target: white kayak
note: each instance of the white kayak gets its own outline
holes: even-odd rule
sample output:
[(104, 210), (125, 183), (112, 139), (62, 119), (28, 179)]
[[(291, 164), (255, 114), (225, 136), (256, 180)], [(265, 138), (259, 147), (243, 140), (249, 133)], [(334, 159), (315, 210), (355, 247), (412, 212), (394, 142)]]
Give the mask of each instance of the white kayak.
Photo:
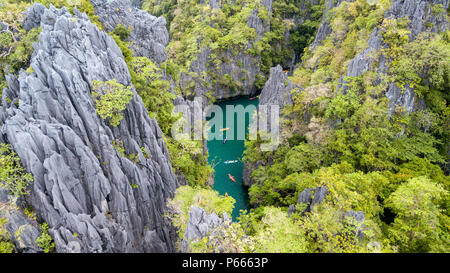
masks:
[(224, 164), (229, 164), (236, 163), (239, 161), (237, 160), (231, 160), (229, 161), (225, 161)]

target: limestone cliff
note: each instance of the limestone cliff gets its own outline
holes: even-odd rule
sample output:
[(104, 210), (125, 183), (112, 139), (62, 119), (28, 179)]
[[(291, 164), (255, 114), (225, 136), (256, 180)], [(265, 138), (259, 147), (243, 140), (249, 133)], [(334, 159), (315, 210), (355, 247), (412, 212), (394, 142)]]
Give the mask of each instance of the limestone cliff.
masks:
[[(8, 87), (3, 91), (1, 119), (1, 140), (10, 143), (21, 159), (24, 166), (35, 178), (28, 201), (40, 221), (47, 221), (58, 252), (174, 252), (173, 241), (174, 231), (163, 217), (166, 199), (172, 197), (178, 182), (173, 173), (161, 131), (156, 121), (150, 118), (140, 98), (132, 87), (134, 95), (123, 114), (124, 118), (117, 127), (113, 127), (97, 115), (92, 93), (92, 80), (106, 81), (113, 79), (125, 86), (132, 86), (129, 72), (120, 50), (113, 39), (90, 22), (86, 15), (75, 10), (75, 17), (64, 8), (60, 10), (36, 4), (27, 11), (42, 29), (31, 60), (32, 73), (21, 71), (19, 78), (8, 76)], [(114, 142), (123, 144), (123, 155), (113, 146)]]
[(142, 56), (147, 57), (157, 64), (164, 62), (168, 58), (165, 49), (169, 41), (169, 35), (166, 26), (166, 21), (164, 17), (156, 17), (142, 10), (133, 7), (131, 0), (117, 0), (113, 1), (97, 0), (91, 0), (92, 5), (94, 6), (95, 12), (107, 32), (113, 31), (119, 23), (130, 30), (130, 35), (128, 39), (130, 42), (130, 49), (134, 51), (137, 56)]

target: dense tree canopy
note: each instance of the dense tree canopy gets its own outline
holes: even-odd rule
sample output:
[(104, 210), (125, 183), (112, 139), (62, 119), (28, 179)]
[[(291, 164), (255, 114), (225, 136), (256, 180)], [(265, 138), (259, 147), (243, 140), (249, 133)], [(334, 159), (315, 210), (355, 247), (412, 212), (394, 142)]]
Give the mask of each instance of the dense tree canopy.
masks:
[[(258, 0), (222, 0), (219, 8), (212, 8), (206, 1), (144, 0), (141, 8), (157, 16), (165, 16), (170, 37), (166, 50), (168, 57), (164, 63), (156, 64), (146, 57), (138, 56), (131, 50), (130, 32), (134, 29), (118, 24), (110, 34), (121, 50), (131, 76), (132, 85), (124, 86), (115, 80), (91, 82), (92, 98), (98, 114), (112, 126), (118, 126), (135, 90), (142, 100), (150, 116), (158, 122), (170, 156), (172, 167), (179, 180), (186, 182), (167, 203), (170, 209), (167, 215), (177, 229), (179, 240), (183, 239), (191, 206), (198, 206), (208, 213), (231, 214), (235, 201), (232, 197), (221, 196), (210, 188), (214, 170), (207, 162), (208, 154), (201, 141), (188, 140), (176, 141), (171, 134), (172, 125), (184, 117), (173, 115), (174, 101), (177, 95), (189, 100), (197, 91), (195, 81), (200, 80), (209, 88), (216, 86), (228, 90), (238, 90), (245, 82), (221, 71), (221, 64), (235, 61), (236, 68), (244, 65), (233, 59), (242, 54), (249, 54), (259, 65), (254, 86), (263, 89), (271, 67), (293, 62), (295, 69), (289, 80), (298, 86), (291, 91), (293, 103), (283, 108), (281, 144), (276, 151), (262, 151), (261, 146), (264, 142), (261, 138), (245, 141), (244, 162), (258, 168), (251, 170), (252, 186), (248, 189), (252, 210), (241, 214), (239, 221), (222, 225), (203, 238), (190, 242), (190, 251), (199, 252), (450, 252), (449, 194), (450, 116), (450, 30), (436, 28), (428, 21), (425, 31), (412, 36), (411, 19), (390, 17), (391, 0), (370, 1), (366, 0), (343, 1), (323, 17), (324, 1), (289, 0), (274, 1), (270, 11)], [(34, 43), (39, 39), (40, 27), (25, 31), (22, 26), (25, 9), (35, 1), (0, 0), (0, 91), (7, 86), (6, 76), (24, 70), (31, 74), (30, 60)], [(0, 185), (18, 198), (26, 194), (33, 177), (25, 171), (10, 145), (2, 143), (0, 147)], [(367, 48), (369, 39), (374, 33), (380, 37), (380, 48), (365, 55), (372, 65), (357, 76), (348, 76), (350, 61)], [(36, 0), (46, 6), (67, 7), (71, 13), (76, 8), (87, 14), (92, 22), (103, 29), (89, 0)], [(394, 103), (385, 95), (389, 88), (398, 88), (402, 94), (411, 90), (415, 104), (412, 110)], [(0, 252), (11, 252), (15, 249), (5, 231), (5, 221), (0, 218)], [(431, 5), (427, 2), (428, 17), (448, 21), (449, 15), (442, 5)], [(36, 243), (48, 253), (54, 246), (46, 225), (42, 225), (43, 234)], [(207, 52), (207, 71), (200, 75), (190, 67), (202, 52)], [(325, 21), (331, 32), (320, 43), (312, 47), (319, 26)], [(247, 23), (255, 14), (261, 21), (265, 30), (262, 36)], [(136, 161), (136, 155), (127, 152), (120, 140), (114, 140), (113, 144), (120, 154)], [(190, 75), (191, 82), (180, 82), (180, 75)], [(319, 189), (327, 189), (318, 203), (312, 204), (320, 194)], [(145, 148), (141, 148), (144, 155), (149, 156)]]

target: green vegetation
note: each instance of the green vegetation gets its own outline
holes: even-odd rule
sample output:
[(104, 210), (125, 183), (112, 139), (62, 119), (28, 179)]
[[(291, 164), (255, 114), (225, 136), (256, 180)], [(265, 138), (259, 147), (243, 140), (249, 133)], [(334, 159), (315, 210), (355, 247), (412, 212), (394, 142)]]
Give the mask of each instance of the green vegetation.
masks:
[(128, 38), (130, 34), (130, 29), (125, 27), (121, 24), (117, 24), (115, 28), (111, 33), (113, 35), (114, 35), (118, 36), (121, 41), (125, 41), (129, 39)]
[(37, 2), (42, 4), (48, 7), (50, 6), (50, 4), (58, 8), (66, 7), (73, 15), (74, 11), (74, 8), (77, 8), (79, 12), (85, 13), (87, 14), (92, 23), (94, 23), (99, 29), (103, 29), (101, 24), (98, 20), (99, 18), (95, 13), (94, 8), (89, 0), (79, 0), (75, 1), (71, 0), (37, 0), (35, 1), (23, 1), (26, 2)]
[(183, 238), (189, 216), (189, 211), (192, 205), (202, 208), (209, 214), (214, 212), (219, 215), (226, 213), (231, 214), (235, 201), (232, 197), (221, 197), (217, 192), (210, 189), (201, 188), (197, 188), (189, 186), (181, 186), (176, 190), (176, 194), (174, 198), (167, 203), (170, 209), (170, 213), (169, 217), (178, 231), (179, 239), (182, 240)]
[(116, 150), (120, 153), (122, 157), (125, 157), (126, 156), (125, 151), (123, 144), (124, 143), (120, 140), (114, 140), (113, 139), (112, 144)]
[(112, 80), (103, 82), (101, 81), (96, 81), (96, 80), (91, 83), (93, 89), (92, 96), (95, 100), (97, 114), (104, 119), (108, 119), (111, 126), (118, 126), (123, 118), (123, 116), (121, 112), (125, 110), (128, 103), (130, 102), (134, 95), (131, 86), (125, 87), (114, 79)]
[(32, 174), (26, 172), (26, 170), (21, 166), (21, 162), (18, 156), (11, 148), (9, 144), (0, 143), (0, 186), (9, 190), (12, 195), (18, 198), (24, 195), (28, 194), (28, 186), (33, 180)]
[[(249, 191), (252, 210), (241, 215), (239, 222), (228, 222), (212, 231), (204, 238), (189, 243), (192, 252), (314, 252), (348, 253), (361, 252), (450, 252), (449, 187), (450, 110), (449, 105), (450, 75), (450, 31), (430, 32), (434, 24), (426, 23), (428, 30), (411, 38), (411, 21), (406, 18), (385, 17), (391, 5), (391, 0), (369, 1), (365, 0), (345, 1), (330, 12), (327, 19), (332, 33), (313, 49), (309, 47), (322, 20), (324, 1), (287, 0), (274, 2), (270, 13), (259, 0), (222, 0), (219, 8), (213, 9), (205, 1), (145, 0), (142, 8), (157, 16), (165, 16), (170, 30), (170, 42), (167, 48), (168, 60), (159, 66), (146, 57), (135, 56), (130, 47), (129, 35), (132, 29), (119, 24), (110, 34), (121, 49), (131, 75), (131, 81), (151, 117), (159, 123), (176, 176), (186, 179), (188, 185), (177, 189), (175, 197), (168, 201), (168, 216), (177, 229), (180, 241), (184, 235), (191, 207), (198, 206), (208, 213), (231, 214), (235, 200), (211, 190), (209, 186), (213, 171), (200, 141), (175, 140), (171, 134), (172, 125), (184, 117), (172, 115), (175, 93), (191, 99), (202, 84), (209, 92), (205, 95), (214, 102), (213, 90), (220, 88), (239, 95), (248, 77), (241, 56), (249, 54), (260, 68), (256, 76), (255, 87), (262, 89), (272, 66), (289, 63), (294, 55), (299, 64), (290, 80), (303, 88), (292, 90), (293, 104), (284, 108), (281, 146), (276, 151), (266, 152), (261, 150), (262, 138), (246, 142), (244, 161), (258, 167), (251, 175), (253, 183)], [(24, 9), (33, 1), (0, 1), (0, 20), (6, 28), (0, 31), (0, 90), (6, 86), (5, 76), (10, 73), (17, 74), (21, 67), (31, 74), (30, 57), (41, 29), (26, 31), (21, 27)], [(117, 126), (123, 118), (123, 112), (134, 95), (132, 86), (124, 86), (113, 79), (105, 82), (95, 81), (91, 82), (97, 113), (112, 126)], [(16, 197), (24, 196), (33, 178), (20, 164), (20, 160), (8, 144), (0, 144), (0, 186), (5, 187)], [(380, 34), (382, 45), (380, 50), (365, 55), (372, 63), (368, 70), (357, 77), (346, 77), (350, 60), (367, 47), (370, 36), (375, 29)], [(410, 112), (400, 106), (391, 106), (385, 92), (392, 83), (402, 91), (414, 90), (416, 105), (423, 102), (427, 105)], [(45, 5), (66, 6), (71, 13), (76, 8), (85, 13), (98, 27), (102, 28), (89, 0), (37, 0)], [(300, 192), (323, 186), (328, 190), (323, 201), (307, 210), (307, 204), (297, 204)], [(137, 163), (140, 153), (146, 158), (152, 156), (145, 146), (136, 151), (128, 151), (119, 138), (111, 143), (121, 155)], [(5, 230), (6, 219), (0, 219), (0, 253), (16, 251)], [(46, 253), (52, 251), (55, 246), (44, 222), (41, 236), (35, 241)], [(262, 20), (262, 27), (270, 30), (259, 36), (247, 23), (253, 15)], [(191, 66), (202, 57), (201, 52), (207, 53), (207, 71), (195, 74)], [(448, 20), (448, 12), (442, 4), (434, 5), (428, 3), (433, 16)], [(232, 63), (243, 74), (238, 77), (233, 73), (222, 72), (221, 65)], [(351, 215), (356, 212), (364, 214), (364, 221), (359, 222)], [(139, 188), (133, 181), (128, 181), (133, 189)], [(387, 67), (382, 74), (379, 67)]]
[(41, 29), (33, 29), (27, 32), (23, 29), (21, 25), (24, 19), (22, 14), (29, 4), (22, 1), (10, 1), (0, 0), (0, 21), (6, 28), (0, 31), (0, 96), (3, 89), (7, 84), (5, 78), (6, 75), (12, 73), (17, 73), (21, 68), (29, 66), (30, 58), (33, 51), (33, 42), (36, 42)]
[(15, 249), (14, 244), (11, 242), (9, 233), (8, 233), (6, 229), (7, 219), (0, 218), (0, 254), (3, 253), (13, 253)]
[(55, 245), (53, 240), (49, 234), (48, 231), (49, 227), (47, 223), (43, 223), (41, 226), (42, 231), (41, 236), (36, 239), (36, 242), (39, 247), (45, 252), (43, 253), (49, 253), (54, 249)]
[[(260, 162), (264, 165), (253, 172), (252, 178), (255, 182), (249, 191), (252, 204), (258, 208), (250, 213), (250, 218), (258, 223), (262, 207), (274, 206), (286, 210), (289, 205), (297, 203), (298, 195), (305, 189), (325, 185), (328, 191), (326, 200), (309, 212), (297, 213), (305, 208), (297, 207), (297, 212), (292, 216), (305, 233), (307, 252), (371, 252), (370, 242), (379, 242), (378, 252), (446, 252), (448, 248), (448, 189), (450, 180), (445, 165), (448, 161), (448, 91), (450, 58), (448, 33), (422, 33), (414, 40), (409, 40), (408, 20), (384, 19), (384, 13), (390, 5), (389, 1), (382, 1), (376, 5), (371, 5), (363, 0), (353, 2), (344, 2), (333, 11), (329, 19), (333, 32), (314, 51), (306, 50), (302, 58), (303, 63), (295, 72), (291, 80), (305, 88), (303, 92), (292, 91), (294, 103), (285, 109), (284, 115), (291, 118), (284, 120), (283, 143), (276, 152), (264, 152), (260, 151), (261, 140), (247, 141), (244, 159), (248, 162)], [(376, 26), (381, 32), (385, 46), (378, 52), (371, 52), (369, 57), (376, 61), (382, 53), (389, 63), (389, 71), (379, 79), (375, 65), (361, 76), (344, 78), (349, 61), (366, 47), (369, 35)], [(418, 97), (423, 97), (429, 107), (425, 110), (409, 113), (398, 105), (390, 115), (388, 99), (383, 95), (390, 82), (395, 82), (401, 89), (414, 88)], [(364, 215), (364, 238), (359, 238), (357, 230), (345, 215), (349, 211), (361, 211)]]
[(396, 216), (394, 222), (389, 229), (389, 235), (396, 244), (400, 246), (399, 252), (447, 252), (450, 250), (448, 242), (450, 241), (448, 229), (449, 217), (442, 212), (439, 203), (443, 203), (448, 196), (448, 192), (440, 185), (425, 177), (416, 177), (407, 181), (407, 183), (400, 185), (396, 191), (390, 195), (386, 202), (387, 206), (392, 209)]

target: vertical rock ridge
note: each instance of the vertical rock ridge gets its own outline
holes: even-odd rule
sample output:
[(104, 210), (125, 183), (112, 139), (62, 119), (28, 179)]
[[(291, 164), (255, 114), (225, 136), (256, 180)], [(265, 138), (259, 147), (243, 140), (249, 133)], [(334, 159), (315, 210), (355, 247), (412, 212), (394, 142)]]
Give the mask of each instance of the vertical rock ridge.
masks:
[[(76, 10), (74, 17), (64, 8), (60, 10), (53, 7), (43, 9), (36, 3), (36, 8), (43, 11), (40, 22), (41, 32), (31, 60), (32, 74), (21, 71), (19, 77), (8, 76), (9, 87), (3, 91), (3, 111), (0, 115), (2, 138), (10, 143), (21, 159), (24, 167), (34, 175), (30, 202), (39, 218), (48, 223), (58, 252), (174, 252), (173, 241), (174, 231), (163, 216), (165, 209), (165, 199), (173, 196), (178, 183), (170, 164), (167, 149), (162, 138), (162, 133), (156, 121), (150, 118), (140, 98), (133, 89), (134, 96), (123, 113), (124, 118), (117, 127), (112, 127), (97, 115), (94, 102), (91, 96), (91, 81), (96, 80), (105, 81), (113, 79), (125, 86), (132, 85), (129, 72), (120, 50), (112, 38), (92, 24), (87, 17)], [(126, 155), (135, 154), (137, 161), (120, 154), (113, 145), (113, 141), (122, 141)], [(143, 148), (149, 155), (147, 159), (143, 152)], [(9, 104), (6, 97), (13, 101)]]

